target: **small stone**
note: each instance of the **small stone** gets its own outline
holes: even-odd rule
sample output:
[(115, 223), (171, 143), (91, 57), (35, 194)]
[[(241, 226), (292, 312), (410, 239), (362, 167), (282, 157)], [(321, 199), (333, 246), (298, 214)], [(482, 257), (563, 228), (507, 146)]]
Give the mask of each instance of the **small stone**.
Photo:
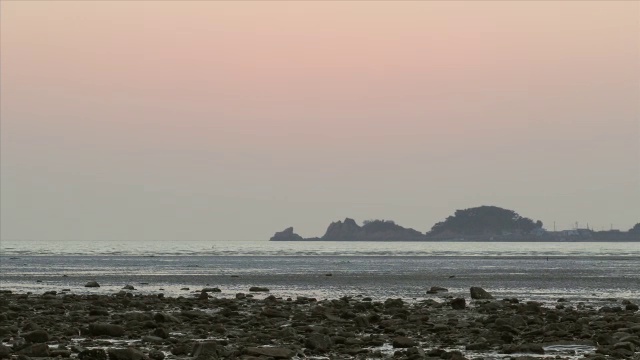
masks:
[(100, 287), (100, 285), (95, 281), (90, 281), (88, 282), (83, 286), (88, 287), (93, 287), (91, 288), (96, 287)]

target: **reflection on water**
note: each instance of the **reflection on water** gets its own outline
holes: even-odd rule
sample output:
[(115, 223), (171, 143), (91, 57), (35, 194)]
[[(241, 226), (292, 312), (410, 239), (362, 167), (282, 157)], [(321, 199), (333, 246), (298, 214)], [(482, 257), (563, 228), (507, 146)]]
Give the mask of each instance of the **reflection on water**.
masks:
[(589, 242), (580, 243), (576, 242), (553, 243), (549, 242), (500, 242), (373, 242), (280, 242), (258, 241), (98, 241), (91, 242), (79, 241), (9, 241), (3, 240), (0, 244), (0, 254), (4, 256), (25, 255), (104, 255), (157, 256), (183, 255), (196, 256), (508, 256), (566, 257), (571, 256), (640, 256), (640, 242), (611, 243)]
[[(135, 293), (154, 294), (161, 292), (168, 296), (192, 296), (194, 291), (206, 286), (219, 286), (224, 293), (215, 295), (232, 297), (238, 292), (246, 292), (250, 286), (268, 286), (273, 294), (283, 298), (302, 295), (321, 299), (360, 295), (381, 299), (391, 297), (425, 299), (428, 287), (441, 286), (449, 289), (448, 296), (466, 296), (470, 286), (481, 286), (489, 290), (498, 298), (518, 298), (522, 300), (554, 301), (561, 297), (576, 301), (590, 301), (607, 297), (640, 299), (640, 290), (637, 286), (640, 279), (637, 269), (640, 265), (640, 258), (629, 256), (582, 256), (546, 258), (520, 256), (514, 257), (492, 256), (302, 256), (169, 256), (60, 255), (54, 256), (24, 256), (14, 259), (4, 256), (0, 257), (2, 288), (16, 291), (41, 293), (45, 291), (69, 289), (74, 293), (113, 293), (121, 290), (126, 283), (136, 286)], [(99, 281), (101, 288), (85, 288), (84, 284), (91, 280)], [(190, 287), (190, 292), (182, 291), (182, 287)]]

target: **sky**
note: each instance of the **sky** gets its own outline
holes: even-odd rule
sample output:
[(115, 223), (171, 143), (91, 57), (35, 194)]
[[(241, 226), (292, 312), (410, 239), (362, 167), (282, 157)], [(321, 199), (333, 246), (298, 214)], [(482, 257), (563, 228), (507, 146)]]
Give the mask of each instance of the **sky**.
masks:
[(388, 1), (229, 1), (1, 1), (0, 12), (0, 240), (264, 240), (290, 225), (302, 236), (321, 236), (330, 222), (350, 217), (358, 220), (389, 219), (424, 232), (457, 210), (488, 204), (508, 208), (543, 223), (548, 230), (581, 227), (627, 230), (640, 220), (640, 2), (632, 1)]

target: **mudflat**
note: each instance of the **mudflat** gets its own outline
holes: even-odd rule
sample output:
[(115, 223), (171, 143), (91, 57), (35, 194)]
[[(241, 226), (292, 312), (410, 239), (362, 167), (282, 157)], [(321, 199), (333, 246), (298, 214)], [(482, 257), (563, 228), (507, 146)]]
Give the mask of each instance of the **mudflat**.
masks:
[(560, 299), (552, 304), (532, 301), (524, 302), (515, 299), (491, 299), (490, 293), (474, 290), (465, 297), (448, 297), (443, 288), (441, 298), (418, 301), (396, 298), (378, 301), (362, 296), (319, 301), (309, 297), (279, 298), (266, 291), (239, 293), (233, 298), (216, 298), (217, 289), (205, 289), (187, 297), (165, 297), (161, 294), (139, 295), (125, 290), (109, 295), (80, 295), (51, 292), (43, 294), (15, 294), (5, 290), (0, 295), (0, 358), (77, 358), (81, 360), (243, 359), (270, 358), (278, 359), (295, 358), (363, 359), (380, 358), (411, 359), (607, 359), (640, 359), (640, 313), (636, 304), (624, 299), (612, 299), (604, 306)]

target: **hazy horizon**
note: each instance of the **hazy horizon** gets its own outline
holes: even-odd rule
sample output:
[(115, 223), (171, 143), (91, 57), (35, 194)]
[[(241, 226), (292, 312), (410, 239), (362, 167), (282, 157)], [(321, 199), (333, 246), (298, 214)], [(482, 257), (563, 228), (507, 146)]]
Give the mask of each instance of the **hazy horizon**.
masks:
[(577, 221), (583, 228), (627, 230), (640, 220), (640, 2), (618, 1), (513, 2), (497, 1), (353, 2), (151, 1), (116, 2), (38, 1), (1, 1), (0, 12), (0, 240), (265, 240), (290, 225), (303, 237), (321, 236), (330, 222), (345, 219), (388, 219), (423, 232), (458, 210), (483, 205), (500, 206), (544, 223), (546, 229), (571, 229)]

